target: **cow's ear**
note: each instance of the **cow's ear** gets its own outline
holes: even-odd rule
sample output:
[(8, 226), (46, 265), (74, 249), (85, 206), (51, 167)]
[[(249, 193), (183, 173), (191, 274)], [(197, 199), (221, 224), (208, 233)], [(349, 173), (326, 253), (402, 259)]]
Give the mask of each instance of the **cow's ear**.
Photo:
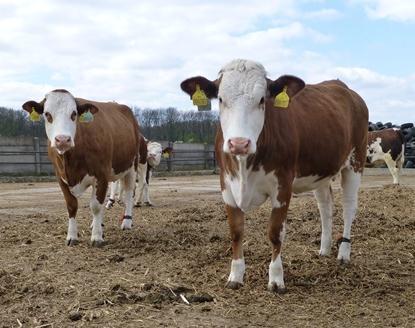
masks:
[(43, 114), (44, 110), (44, 100), (39, 103), (35, 101), (31, 100), (26, 102), (22, 105), (23, 110), (27, 111), (30, 115), (33, 111), (33, 110), (39, 114)]
[(180, 86), (182, 90), (191, 96), (194, 94), (197, 89), (197, 84), (201, 90), (203, 90), (206, 95), (209, 99), (216, 98), (217, 98), (218, 90), (218, 80), (212, 81), (209, 80), (204, 77), (200, 76), (195, 76), (197, 77), (192, 77), (183, 81)]
[(90, 103), (86, 103), (81, 105), (77, 103), (77, 107), (78, 115), (81, 115), (89, 111), (92, 114), (96, 114), (99, 110), (96, 106)]
[(267, 80), (268, 88), (269, 93), (270, 97), (274, 97), (283, 91), (286, 86), (287, 95), (291, 98), (295, 96), (295, 95), (305, 87), (305, 82), (301, 79), (297, 77), (289, 75), (283, 75), (274, 81), (270, 80)]

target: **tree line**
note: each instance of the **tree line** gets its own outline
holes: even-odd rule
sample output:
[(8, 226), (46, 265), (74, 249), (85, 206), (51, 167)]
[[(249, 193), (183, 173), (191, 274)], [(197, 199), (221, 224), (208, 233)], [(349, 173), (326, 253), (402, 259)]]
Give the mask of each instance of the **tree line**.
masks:
[[(213, 111), (206, 111), (202, 112), (194, 111), (180, 111), (175, 108), (145, 109), (133, 107), (133, 112), (139, 123), (142, 134), (148, 139), (153, 140), (180, 141), (194, 143), (214, 143), (216, 128), (218, 121), (218, 113)], [(40, 122), (31, 122), (26, 112), (22, 110), (15, 110), (8, 108), (0, 107), (0, 136), (5, 136), (9, 137), (18, 136), (31, 136), (46, 137), (43, 118)]]

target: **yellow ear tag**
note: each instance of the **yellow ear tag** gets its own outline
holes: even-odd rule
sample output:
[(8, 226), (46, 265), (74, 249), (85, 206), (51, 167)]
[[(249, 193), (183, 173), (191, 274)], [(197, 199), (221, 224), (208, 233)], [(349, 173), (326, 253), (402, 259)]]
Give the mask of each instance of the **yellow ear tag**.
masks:
[(82, 114), (81, 114), (79, 118), (79, 122), (84, 123), (88, 123), (93, 121), (94, 120), (94, 116), (93, 115), (90, 111), (87, 111)]
[(35, 111), (34, 107), (32, 107), (32, 110), (29, 116), (30, 120), (34, 122), (36, 122), (40, 121), (40, 115), (39, 113)]
[(286, 91), (287, 91), (287, 86), (284, 86), (283, 91), (282, 91), (277, 95), (276, 96), (274, 102), (274, 107), (287, 108), (289, 104), (290, 99)]
[(192, 96), (191, 98), (193, 102), (193, 105), (200, 107), (203, 107), (208, 106), (209, 100), (206, 95), (204, 91), (200, 89), (200, 85), (198, 84), (196, 84), (196, 90)]

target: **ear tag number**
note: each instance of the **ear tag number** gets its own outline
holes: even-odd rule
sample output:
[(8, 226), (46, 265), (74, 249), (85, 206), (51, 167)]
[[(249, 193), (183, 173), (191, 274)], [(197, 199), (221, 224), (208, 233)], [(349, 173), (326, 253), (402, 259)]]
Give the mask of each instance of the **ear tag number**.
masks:
[(79, 118), (79, 122), (84, 123), (89, 123), (93, 121), (94, 120), (94, 116), (93, 115), (90, 111), (87, 111), (82, 114), (81, 114)]
[(277, 95), (276, 96), (274, 102), (274, 107), (285, 108), (287, 108), (289, 104), (290, 99), (287, 93), (287, 86), (284, 86), (283, 91), (282, 91)]
[(29, 116), (29, 117), (32, 122), (36, 122), (40, 121), (40, 114), (36, 112), (34, 107), (32, 107), (32, 110)]

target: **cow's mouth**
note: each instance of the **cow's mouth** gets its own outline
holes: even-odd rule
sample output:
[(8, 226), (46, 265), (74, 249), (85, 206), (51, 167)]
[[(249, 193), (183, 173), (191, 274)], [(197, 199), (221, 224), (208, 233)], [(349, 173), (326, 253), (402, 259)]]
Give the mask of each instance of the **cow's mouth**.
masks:
[(72, 148), (71, 145), (62, 145), (58, 147), (57, 145), (56, 149), (59, 155), (63, 155), (66, 152)]

